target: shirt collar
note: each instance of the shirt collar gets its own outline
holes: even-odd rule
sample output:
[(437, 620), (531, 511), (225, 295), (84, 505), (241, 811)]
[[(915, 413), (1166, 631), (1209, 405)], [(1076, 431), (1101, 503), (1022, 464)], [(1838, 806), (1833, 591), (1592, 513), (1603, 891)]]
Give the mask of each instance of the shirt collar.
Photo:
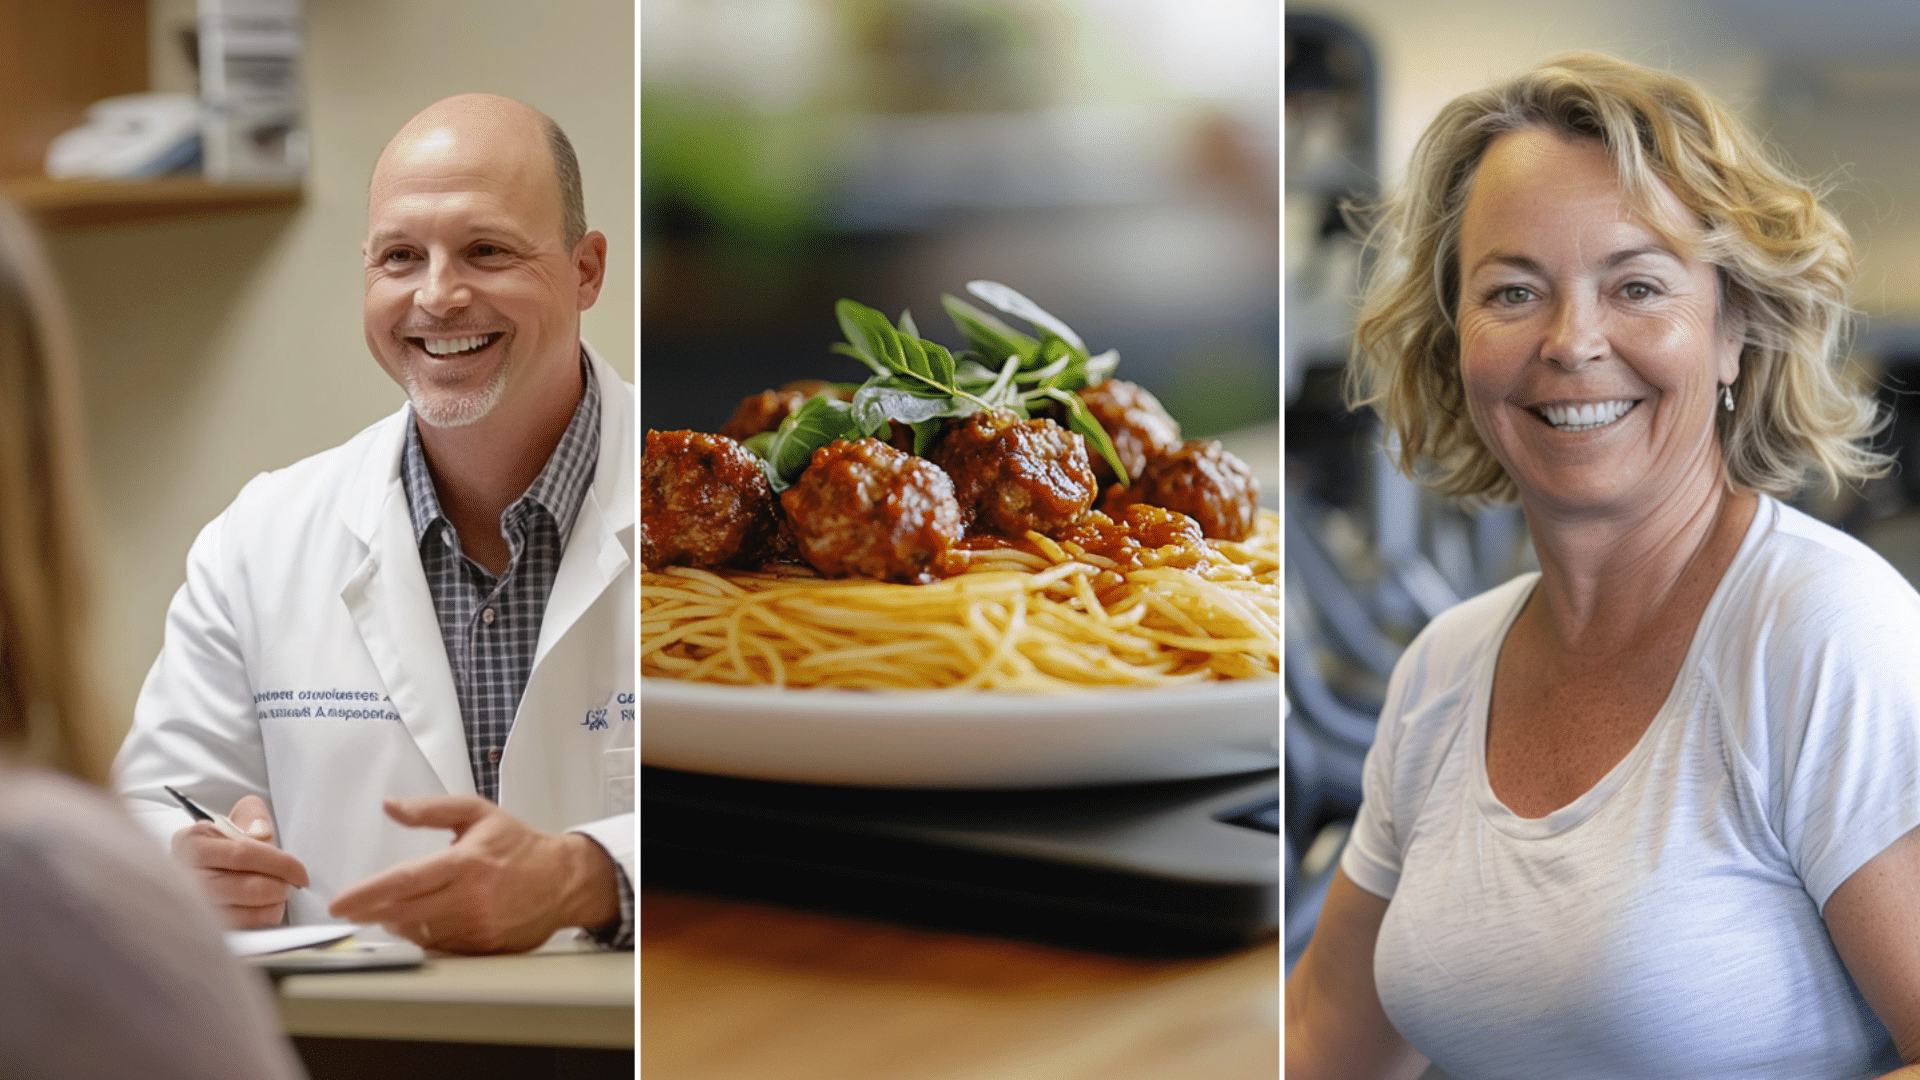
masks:
[[(600, 392), (594, 372), (582, 352), (583, 393), (559, 442), (529, 489), (502, 514), (502, 524), (521, 512), (529, 502), (545, 508), (555, 522), (564, 548), (596, 469), (600, 437)], [(417, 420), (409, 403), (400, 472), (416, 543), (423, 543), (434, 523), (446, 519), (437, 497), (418, 432)]]

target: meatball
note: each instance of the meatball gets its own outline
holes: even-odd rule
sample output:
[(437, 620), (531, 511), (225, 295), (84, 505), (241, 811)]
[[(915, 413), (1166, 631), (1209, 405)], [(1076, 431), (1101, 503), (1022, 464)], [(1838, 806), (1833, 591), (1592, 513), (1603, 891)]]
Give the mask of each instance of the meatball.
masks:
[(784, 513), (779, 513), (776, 505), (777, 529), (767, 544), (764, 562), (769, 565), (778, 563), (797, 564), (805, 563), (798, 540), (792, 529), (791, 524)]
[(650, 431), (646, 434), (641, 473), (641, 560), (647, 566), (685, 565), (711, 567), (749, 564), (761, 558), (775, 534), (779, 518), (773, 495), (759, 460), (729, 437), (686, 431)]
[(1129, 504), (1146, 503), (1177, 511), (1196, 520), (1207, 538), (1239, 541), (1253, 534), (1257, 517), (1259, 484), (1245, 464), (1213, 440), (1187, 440), (1170, 454), (1150, 462), (1131, 488), (1110, 487), (1101, 501), (1101, 510), (1119, 520)]
[(758, 433), (776, 430), (783, 421), (804, 402), (805, 398), (797, 393), (766, 390), (742, 400), (732, 416), (720, 429), (720, 434), (731, 439), (743, 441)]
[[(1200, 526), (1185, 514), (1144, 503), (1135, 503), (1118, 508), (1120, 513), (1112, 517), (1101, 511), (1090, 512), (1083, 521), (1062, 532), (1056, 539), (1075, 544), (1085, 551), (1102, 556), (1126, 568), (1138, 567), (1141, 549), (1154, 549), (1168, 546), (1199, 547), (1205, 540)], [(1116, 485), (1112, 490), (1125, 491)]]
[(830, 383), (815, 379), (804, 379), (787, 383), (774, 390), (767, 390), (742, 400), (733, 415), (720, 430), (720, 434), (741, 442), (760, 432), (777, 430), (781, 423), (809, 398), (825, 393), (844, 399), (848, 397)]
[[(1078, 394), (1094, 418), (1112, 441), (1117, 455), (1131, 478), (1139, 478), (1151, 461), (1173, 452), (1180, 443), (1179, 426), (1151, 393), (1136, 384), (1110, 378), (1078, 390)], [(1102, 456), (1091, 454), (1096, 480), (1103, 486), (1119, 479)]]
[(1046, 419), (1023, 420), (1009, 410), (976, 413), (952, 425), (935, 450), (932, 458), (953, 480), (955, 492), (969, 525), (1016, 538), (1032, 530), (1049, 536), (1079, 520), (1087, 512), (1098, 490), (1082, 437)]
[(855, 441), (837, 440), (814, 452), (804, 473), (779, 497), (804, 560), (830, 577), (857, 576), (921, 585), (939, 578), (947, 553), (963, 534), (960, 509), (949, 477), (932, 463), (895, 449), (876, 439), (865, 438)]

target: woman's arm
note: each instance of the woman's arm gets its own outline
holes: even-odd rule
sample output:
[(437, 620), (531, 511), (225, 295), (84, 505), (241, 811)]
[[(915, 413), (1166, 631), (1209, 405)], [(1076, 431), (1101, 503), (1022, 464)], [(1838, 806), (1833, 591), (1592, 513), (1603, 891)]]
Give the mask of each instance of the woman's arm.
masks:
[(1320, 1080), (1419, 1077), (1427, 1062), (1400, 1037), (1381, 1007), (1373, 977), (1374, 948), (1389, 902), (1354, 885), (1340, 869), (1335, 871), (1312, 940), (1285, 986), (1285, 1073), (1294, 1080)]
[(1866, 1001), (1889, 1031), (1906, 1067), (1886, 1075), (1882, 1080), (1920, 1080), (1920, 1010), (1920, 828), (1905, 834), (1851, 875), (1831, 894), (1823, 914), (1837, 951)]

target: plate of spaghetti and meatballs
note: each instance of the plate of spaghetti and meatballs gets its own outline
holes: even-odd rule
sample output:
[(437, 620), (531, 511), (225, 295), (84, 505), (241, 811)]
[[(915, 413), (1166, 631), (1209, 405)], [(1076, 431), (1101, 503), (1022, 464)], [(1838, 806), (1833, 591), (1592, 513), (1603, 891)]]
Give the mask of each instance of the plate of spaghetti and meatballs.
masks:
[[(1113, 377), (1117, 353), (1091, 354), (1073, 330), (1010, 287), (977, 280), (967, 290), (1000, 315), (948, 295), (942, 304), (970, 346), (956, 353), (920, 335), (909, 312), (896, 321), (847, 299), (835, 309), (846, 340), (833, 348), (868, 369), (863, 383), (803, 380), (748, 398), (719, 432), (647, 431), (642, 463), (640, 652), (645, 761), (669, 767), (813, 782), (998, 786), (1169, 778), (1259, 768), (1275, 762), (1281, 639), (1279, 523), (1248, 466), (1213, 440), (1181, 439), (1179, 426), (1145, 389)], [(1028, 322), (1032, 334), (1011, 327), (1000, 314)]]

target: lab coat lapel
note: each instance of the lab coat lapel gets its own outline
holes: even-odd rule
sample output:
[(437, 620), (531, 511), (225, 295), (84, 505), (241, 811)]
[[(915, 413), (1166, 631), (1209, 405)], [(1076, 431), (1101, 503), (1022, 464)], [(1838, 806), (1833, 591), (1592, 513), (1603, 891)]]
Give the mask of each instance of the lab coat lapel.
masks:
[(535, 668), (600, 596), (630, 565), (634, 510), (632, 497), (634, 452), (631, 391), (589, 345), (585, 347), (593, 370), (601, 385), (601, 437), (594, 479), (581, 505), (544, 614), (535, 656)]
[(475, 791), (458, 701), (436, 614), (413, 537), (404, 491), (396, 476), (377, 490), (384, 491), (378, 510), (366, 524), (370, 529), (368, 555), (341, 593), (396, 710), (448, 794), (471, 794)]
[(583, 500), (575, 522), (572, 540), (562, 558), (543, 618), (534, 663), (536, 669), (554, 646), (592, 605), (600, 595), (626, 568), (630, 560), (625, 547), (607, 522), (594, 493), (591, 489)]

